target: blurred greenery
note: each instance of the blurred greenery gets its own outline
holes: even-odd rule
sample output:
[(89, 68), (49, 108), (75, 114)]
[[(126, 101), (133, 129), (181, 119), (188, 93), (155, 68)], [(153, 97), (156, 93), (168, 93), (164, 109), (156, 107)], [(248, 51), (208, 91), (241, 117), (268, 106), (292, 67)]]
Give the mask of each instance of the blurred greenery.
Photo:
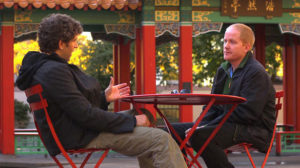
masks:
[[(271, 77), (272, 81), (274, 82), (278, 82), (278, 74), (281, 78), (283, 75), (282, 68), (279, 67), (283, 66), (282, 63), (283, 62), (282, 53), (283, 49), (279, 45), (275, 43), (272, 43), (266, 47), (266, 62), (265, 66), (267, 71)], [(282, 71), (279, 73), (280, 69)]]
[(29, 105), (15, 99), (14, 101), (15, 117), (15, 127), (18, 128), (26, 128), (28, 126), (30, 118), (28, 114), (30, 112), (30, 108)]
[(84, 58), (81, 64), (85, 64), (86, 69), (84, 71), (95, 78), (99, 81), (102, 88), (103, 89), (105, 89), (109, 84), (110, 80), (110, 76), (114, 75), (113, 74), (113, 68), (112, 64), (113, 60), (112, 54), (113, 56), (113, 51), (112, 44), (98, 40), (94, 41), (87, 41), (87, 44), (82, 47), (82, 53), (81, 57), (83, 57)]
[(213, 79), (214, 76), (217, 70), (217, 69), (224, 60), (223, 59), (223, 51), (222, 53), (223, 45), (223, 34), (219, 33), (212, 33), (208, 34), (205, 34), (198, 36), (193, 39), (193, 62), (194, 66), (193, 71), (193, 81), (195, 85), (199, 86), (208, 85), (208, 86), (212, 85)]
[[(82, 52), (81, 57), (83, 58), (80, 63), (80, 67), (86, 67), (82, 70), (84, 71), (98, 80), (100, 84), (102, 89), (104, 89), (108, 86), (110, 81), (110, 77), (113, 76), (113, 44), (110, 42), (103, 41), (99, 40), (95, 40), (95, 41), (88, 40), (86, 44), (82, 44), (81, 46)], [(130, 67), (131, 80), (130, 83), (131, 89), (133, 89), (134, 83), (134, 69), (135, 67), (133, 62), (134, 58), (134, 49), (132, 44), (130, 50), (131, 54), (130, 62), (131, 60)]]

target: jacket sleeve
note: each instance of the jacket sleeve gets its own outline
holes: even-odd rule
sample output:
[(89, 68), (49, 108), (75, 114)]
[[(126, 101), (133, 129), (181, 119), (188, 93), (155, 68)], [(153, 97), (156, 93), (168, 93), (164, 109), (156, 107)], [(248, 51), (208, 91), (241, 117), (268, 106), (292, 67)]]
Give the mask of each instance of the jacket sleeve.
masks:
[(42, 85), (48, 98), (52, 100), (59, 108), (63, 112), (77, 124), (78, 124), (85, 128), (97, 131), (105, 131), (115, 133), (121, 133), (134, 131), (133, 130), (135, 123), (134, 116), (122, 114), (108, 112), (104, 110), (97, 107), (93, 107), (89, 101), (81, 94), (77, 87), (71, 71), (68, 68), (68, 64), (55, 64), (51, 66), (53, 67), (44, 68), (40, 74), (39, 81)]
[[(208, 112), (206, 114), (203, 119), (199, 125), (204, 125), (208, 124), (222, 114), (223, 114), (224, 108), (222, 105), (212, 105)], [(223, 92), (219, 89), (223, 87), (216, 87), (223, 84), (224, 79), (218, 79), (223, 75), (219, 75), (221, 70), (221, 67), (219, 67), (215, 76), (214, 77), (213, 84), (211, 92), (211, 94), (220, 94)], [(202, 111), (204, 111), (207, 106), (208, 105), (204, 105)]]

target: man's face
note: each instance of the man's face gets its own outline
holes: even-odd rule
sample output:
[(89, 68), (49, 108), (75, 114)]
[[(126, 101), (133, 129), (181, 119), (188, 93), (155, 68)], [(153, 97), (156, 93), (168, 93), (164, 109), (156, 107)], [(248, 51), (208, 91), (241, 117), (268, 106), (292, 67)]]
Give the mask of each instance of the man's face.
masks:
[(241, 41), (240, 36), (240, 32), (236, 29), (233, 27), (226, 29), (226, 31), (224, 37), (224, 43), (223, 47), (224, 59), (228, 61), (232, 64), (236, 63), (239, 64), (242, 60), (246, 54), (249, 50), (250, 49), (248, 44), (245, 44)]
[(74, 38), (67, 43), (61, 42), (59, 52), (57, 52), (58, 55), (67, 61), (69, 61), (69, 60), (72, 55), (73, 51), (77, 48), (78, 48), (78, 42), (77, 44), (78, 36), (80, 35), (76, 35)]

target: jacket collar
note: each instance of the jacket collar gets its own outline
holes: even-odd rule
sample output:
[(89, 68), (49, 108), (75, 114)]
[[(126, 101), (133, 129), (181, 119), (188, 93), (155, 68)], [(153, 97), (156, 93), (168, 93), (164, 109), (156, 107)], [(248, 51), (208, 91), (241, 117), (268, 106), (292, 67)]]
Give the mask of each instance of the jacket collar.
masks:
[[(242, 62), (241, 62), (236, 70), (239, 69), (245, 68), (244, 67), (248, 60), (248, 58), (252, 56), (252, 54), (250, 50), (249, 53), (248, 51), (246, 55), (243, 59)], [(231, 65), (230, 62), (226, 61), (222, 63), (221, 66), (224, 70), (225, 72), (229, 74), (230, 72)]]

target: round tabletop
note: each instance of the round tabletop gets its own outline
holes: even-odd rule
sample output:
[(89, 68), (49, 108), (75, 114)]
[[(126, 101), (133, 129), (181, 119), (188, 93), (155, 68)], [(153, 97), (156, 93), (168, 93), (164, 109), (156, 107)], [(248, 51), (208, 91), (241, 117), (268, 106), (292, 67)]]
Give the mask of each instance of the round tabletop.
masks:
[(246, 101), (246, 99), (242, 97), (228, 95), (218, 94), (145, 94), (141, 95), (134, 95), (123, 98), (121, 101), (148, 104), (155, 104), (176, 105), (204, 105), (208, 104), (211, 100), (215, 98), (215, 100), (214, 104), (229, 104), (242, 103)]

